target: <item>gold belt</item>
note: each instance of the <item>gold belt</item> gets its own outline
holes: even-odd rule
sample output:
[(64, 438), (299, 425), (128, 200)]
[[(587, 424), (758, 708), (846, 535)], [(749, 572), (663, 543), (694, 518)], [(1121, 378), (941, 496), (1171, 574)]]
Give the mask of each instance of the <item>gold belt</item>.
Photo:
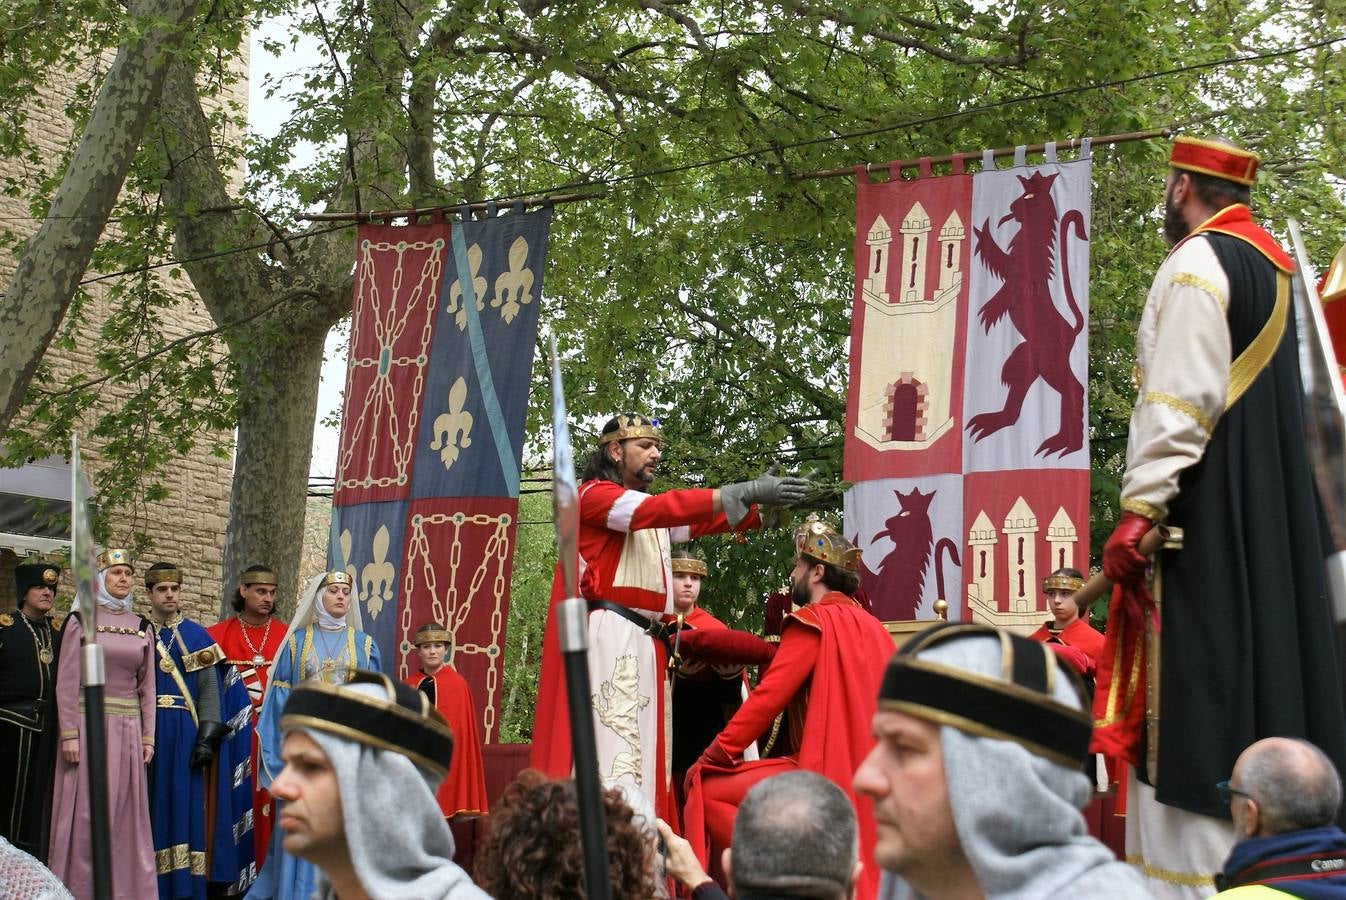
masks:
[[(136, 699), (130, 699), (114, 697), (104, 697), (104, 710), (106, 715), (122, 717), (131, 717), (140, 718), (140, 701)], [(82, 714), (85, 710), (84, 697), (79, 698), (79, 709)]]

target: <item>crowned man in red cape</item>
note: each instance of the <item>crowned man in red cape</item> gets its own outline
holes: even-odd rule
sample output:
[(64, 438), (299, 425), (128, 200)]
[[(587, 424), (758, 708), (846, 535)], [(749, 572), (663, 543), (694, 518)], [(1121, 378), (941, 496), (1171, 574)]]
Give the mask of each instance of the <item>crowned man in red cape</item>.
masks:
[[(673, 490), (657, 495), (646, 493), (661, 457), (662, 432), (658, 422), (637, 414), (623, 414), (608, 421), (581, 477), (579, 551), (580, 594), (589, 601), (589, 664), (600, 778), (606, 787), (621, 785), (645, 794), (663, 819), (674, 815), (669, 801), (667, 640), (670, 631), (661, 620), (674, 612), (670, 546), (701, 535), (760, 526), (756, 503), (789, 507), (804, 499), (806, 481), (769, 475), (719, 488)], [(551, 777), (570, 777), (572, 765), (569, 723), (554, 611), (563, 596), (561, 569), (557, 567), (545, 635), (530, 765)]]
[[(1126, 854), (1146, 873), (1153, 896), (1207, 896), (1233, 841), (1230, 806), (1214, 785), (1229, 778), (1241, 750), (1265, 736), (1294, 736), (1316, 743), (1340, 769), (1346, 765), (1346, 727), (1341, 668), (1325, 584), (1323, 521), (1308, 456), (1295, 316), (1289, 312), (1292, 261), (1267, 231), (1254, 222), (1248, 203), (1258, 164), (1257, 155), (1225, 143), (1181, 137), (1174, 141), (1165, 194), (1164, 234), (1172, 246), (1150, 289), (1136, 337), (1138, 396), (1131, 416), (1119, 523), (1103, 549), (1103, 571), (1115, 585), (1094, 703), (1094, 749), (1125, 759), (1135, 767), (1128, 791)], [(1161, 549), (1152, 562), (1139, 549), (1143, 537), (1158, 523), (1182, 532), (1181, 547)]]
[(435, 795), (446, 820), (468, 819), (488, 812), (483, 756), (476, 709), (467, 681), (447, 662), (452, 653), (453, 635), (438, 622), (429, 622), (418, 629), (413, 640), (421, 665), (421, 673), (407, 678), (405, 683), (420, 690), (444, 717), (453, 737), (453, 751), (446, 776)]
[[(860, 831), (860, 849), (864, 867), (856, 887), (858, 900), (871, 900), (877, 891), (878, 872), (873, 859), (875, 828), (871, 800), (856, 796), (852, 786), (853, 773), (875, 743), (870, 728), (885, 667), (896, 648), (884, 626), (851, 596), (858, 587), (858, 549), (835, 529), (812, 516), (796, 533), (796, 561), (790, 577), (794, 611), (785, 619), (778, 648), (769, 669), (733, 718), (704, 752), (688, 776), (688, 797), (684, 813), (685, 835), (704, 863), (730, 845), (734, 816), (743, 797), (756, 781), (799, 767), (824, 775), (845, 790), (855, 807)], [(756, 761), (744, 760), (744, 754), (784, 711), (798, 742), (784, 756)]]

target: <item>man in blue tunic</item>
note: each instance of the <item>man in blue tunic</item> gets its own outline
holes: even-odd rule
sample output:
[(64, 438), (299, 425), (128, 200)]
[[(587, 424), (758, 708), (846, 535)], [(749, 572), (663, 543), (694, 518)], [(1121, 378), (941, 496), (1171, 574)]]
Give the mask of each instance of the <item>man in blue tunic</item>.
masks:
[[(248, 741), (238, 741), (231, 728), (242, 710), (245, 731), (250, 704), (241, 682), (225, 683), (222, 651), (202, 626), (183, 617), (180, 610), (181, 571), (173, 564), (159, 562), (150, 567), (145, 575), (154, 639), (157, 704), (156, 729), (157, 752), (149, 768), (149, 790), (159, 897), (163, 900), (206, 897), (209, 879), (235, 885), (249, 873), (252, 849), (246, 813), (251, 801), (244, 795), (242, 809), (235, 800), (233, 767), (210, 769), (227, 738), (230, 753), (239, 744), (246, 760)], [(216, 815), (208, 822), (206, 797), (209, 792)], [(244, 831), (236, 833), (241, 818)]]

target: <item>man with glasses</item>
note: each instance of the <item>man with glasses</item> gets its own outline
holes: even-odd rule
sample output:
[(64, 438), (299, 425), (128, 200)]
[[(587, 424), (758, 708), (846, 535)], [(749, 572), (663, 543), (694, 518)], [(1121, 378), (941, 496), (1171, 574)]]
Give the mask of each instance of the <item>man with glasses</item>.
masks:
[(1297, 738), (1272, 737), (1255, 742), (1239, 756), (1230, 779), (1215, 785), (1223, 802), (1229, 804), (1237, 841), (1216, 881), (1221, 897), (1346, 897), (1346, 834), (1334, 824), (1342, 801), (1342, 780), (1329, 758), (1314, 744)]

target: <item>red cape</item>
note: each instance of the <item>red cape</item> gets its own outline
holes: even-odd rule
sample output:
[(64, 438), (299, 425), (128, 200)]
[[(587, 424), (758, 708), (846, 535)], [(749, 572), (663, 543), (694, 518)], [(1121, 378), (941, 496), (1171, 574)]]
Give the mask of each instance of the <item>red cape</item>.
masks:
[(1103, 652), (1105, 637), (1081, 618), (1076, 618), (1059, 633), (1053, 634), (1047, 623), (1028, 636), (1032, 639), (1044, 643), (1054, 638), (1062, 644), (1083, 651), (1096, 666)]
[(463, 677), (446, 664), (433, 675), (420, 674), (408, 677), (405, 683), (432, 696), (436, 707), (444, 717), (453, 735), (453, 748), (448, 772), (435, 797), (446, 819), (458, 815), (485, 814), (488, 808), (481, 740), (469, 686)]
[[(857, 813), (863, 869), (857, 889), (858, 900), (870, 900), (877, 894), (879, 871), (873, 857), (876, 835), (871, 799), (855, 795), (852, 785), (855, 770), (876, 743), (871, 730), (880, 685), (887, 663), (897, 648), (884, 626), (850, 597), (833, 592), (788, 616), (785, 628), (808, 627), (820, 633), (821, 643), (811, 679), (797, 766), (823, 775), (845, 790)], [(695, 776), (686, 809), (686, 836), (705, 861), (706, 839), (700, 780)], [(708, 778), (760, 769), (762, 778), (782, 772), (781, 760), (764, 760), (759, 763), (741, 763), (728, 769), (705, 767), (701, 774)]]

